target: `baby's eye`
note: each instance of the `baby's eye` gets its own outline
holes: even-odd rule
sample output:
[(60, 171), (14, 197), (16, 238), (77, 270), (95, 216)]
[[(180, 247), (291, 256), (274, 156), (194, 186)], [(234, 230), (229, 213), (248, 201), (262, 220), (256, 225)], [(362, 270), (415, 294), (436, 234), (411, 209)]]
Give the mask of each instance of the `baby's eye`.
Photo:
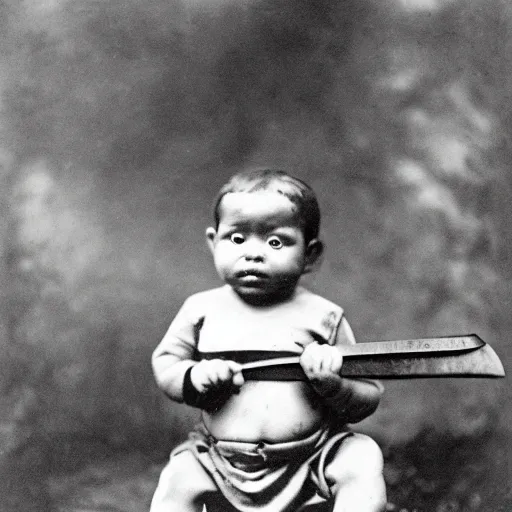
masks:
[(280, 249), (283, 245), (282, 241), (276, 236), (273, 236), (269, 238), (268, 243), (273, 249)]
[(230, 237), (231, 242), (237, 245), (243, 244), (245, 242), (245, 238), (242, 234), (238, 233), (233, 233)]

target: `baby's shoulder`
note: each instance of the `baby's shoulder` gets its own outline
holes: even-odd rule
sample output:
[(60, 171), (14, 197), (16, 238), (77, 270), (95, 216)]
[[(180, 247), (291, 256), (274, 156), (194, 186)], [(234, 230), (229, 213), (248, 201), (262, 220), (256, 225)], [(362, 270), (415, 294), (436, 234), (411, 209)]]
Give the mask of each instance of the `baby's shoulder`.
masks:
[(302, 320), (300, 321), (307, 323), (310, 329), (319, 332), (327, 339), (331, 339), (338, 327), (340, 323), (344, 313), (343, 309), (338, 305), (322, 296), (305, 289), (302, 287), (297, 295), (300, 305), (297, 312)]
[(331, 312), (337, 316), (343, 314), (343, 308), (326, 298), (303, 287), (299, 287), (296, 294), (298, 304), (303, 308), (315, 311), (327, 312), (327, 313)]
[(198, 292), (191, 295), (185, 300), (184, 306), (185, 308), (197, 311), (206, 311), (213, 305), (217, 305), (221, 304), (227, 300), (227, 296), (225, 287), (219, 287), (217, 288), (211, 289)]

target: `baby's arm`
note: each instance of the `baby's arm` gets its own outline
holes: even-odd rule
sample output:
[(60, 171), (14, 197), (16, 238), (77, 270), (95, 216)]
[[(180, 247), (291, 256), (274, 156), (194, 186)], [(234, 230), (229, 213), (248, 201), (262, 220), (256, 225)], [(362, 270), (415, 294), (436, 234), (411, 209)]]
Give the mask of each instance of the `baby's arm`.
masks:
[(377, 380), (341, 378), (343, 358), (340, 350), (337, 345), (355, 344), (355, 340), (351, 328), (343, 315), (338, 329), (335, 346), (324, 344), (312, 343), (306, 347), (301, 357), (301, 364), (314, 389), (323, 399), (335, 415), (343, 418), (345, 422), (350, 423), (358, 422), (372, 414), (377, 408), (383, 392), (383, 387)]
[(186, 301), (171, 324), (164, 337), (153, 353), (152, 360), (153, 371), (158, 385), (167, 396), (178, 402), (184, 402), (198, 407), (208, 392), (216, 390), (229, 384), (235, 390), (243, 384), (243, 379), (240, 365), (232, 361), (214, 360), (197, 362), (194, 358), (197, 342), (197, 336), (204, 318), (201, 314), (201, 307), (194, 295)]

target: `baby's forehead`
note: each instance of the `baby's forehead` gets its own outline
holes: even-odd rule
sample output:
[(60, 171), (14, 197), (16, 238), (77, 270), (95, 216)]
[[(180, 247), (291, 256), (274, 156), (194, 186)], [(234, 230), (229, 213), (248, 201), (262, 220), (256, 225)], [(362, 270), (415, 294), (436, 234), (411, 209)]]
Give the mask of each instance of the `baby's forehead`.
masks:
[(226, 194), (222, 199), (219, 206), (220, 220), (221, 223), (237, 224), (248, 223), (267, 223), (275, 226), (282, 225), (294, 225), (298, 224), (298, 207), (287, 197), (277, 191), (266, 191), (244, 192), (235, 192)]

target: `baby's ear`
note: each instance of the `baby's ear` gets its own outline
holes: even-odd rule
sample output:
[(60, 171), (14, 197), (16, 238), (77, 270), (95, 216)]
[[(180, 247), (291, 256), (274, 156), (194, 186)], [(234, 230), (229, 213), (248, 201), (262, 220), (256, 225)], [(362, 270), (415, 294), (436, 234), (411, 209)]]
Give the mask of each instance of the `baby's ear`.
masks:
[(324, 247), (323, 243), (317, 239), (312, 239), (308, 244), (306, 248), (306, 262), (304, 270), (304, 274), (305, 273), (311, 272), (319, 261), (323, 253)]
[(214, 252), (214, 242), (216, 234), (216, 230), (212, 227), (208, 227), (206, 230), (206, 238), (207, 244), (209, 248), (212, 253)]

